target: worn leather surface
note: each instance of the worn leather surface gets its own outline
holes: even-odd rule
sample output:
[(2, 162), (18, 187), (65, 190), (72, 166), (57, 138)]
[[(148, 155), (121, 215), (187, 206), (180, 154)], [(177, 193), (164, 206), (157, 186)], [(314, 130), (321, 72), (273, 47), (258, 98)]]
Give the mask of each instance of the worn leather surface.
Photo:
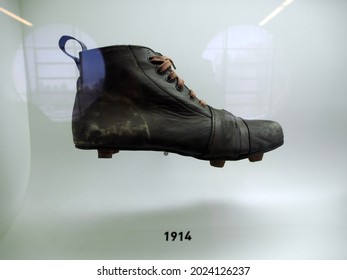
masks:
[(246, 157), (251, 153), (256, 153), (273, 149), (283, 143), (283, 133), (281, 128), (277, 123), (269, 121), (247, 121), (235, 116), (224, 110), (218, 110), (208, 106), (202, 106), (197, 99), (192, 99), (189, 95), (189, 89), (186, 85), (182, 91), (177, 90), (175, 81), (170, 83), (167, 79), (169, 73), (157, 74), (158, 65), (149, 62), (149, 57), (159, 54), (148, 48), (139, 46), (113, 46), (82, 51), (79, 58), (81, 75), (77, 83), (77, 91), (73, 113), (72, 129), (76, 147), (85, 148), (112, 147), (117, 149), (144, 150), (157, 150), (168, 151), (203, 159), (227, 159), (234, 160)]

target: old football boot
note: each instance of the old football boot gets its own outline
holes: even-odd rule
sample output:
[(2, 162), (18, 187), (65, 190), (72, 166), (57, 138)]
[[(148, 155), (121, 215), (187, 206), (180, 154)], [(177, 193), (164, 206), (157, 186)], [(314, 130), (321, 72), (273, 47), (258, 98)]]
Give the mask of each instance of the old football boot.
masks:
[[(225, 162), (248, 158), (251, 162), (261, 160), (264, 153), (275, 149), (283, 144), (283, 134), (281, 126), (277, 122), (265, 120), (246, 120), (236, 116), (227, 111), (215, 109), (202, 100), (198, 99), (194, 91), (188, 88), (180, 77), (174, 72), (175, 66), (171, 59), (144, 46), (122, 45), (110, 46), (88, 50), (82, 42), (70, 36), (62, 36), (58, 43), (61, 50), (75, 61), (80, 73), (77, 83), (77, 90), (72, 117), (73, 142), (78, 149), (97, 150), (99, 158), (111, 158), (113, 154), (123, 150), (146, 150), (170, 152), (203, 160), (208, 160), (212, 166), (223, 167)], [(66, 42), (71, 39), (77, 41), (82, 49), (78, 57), (69, 54), (65, 48)]]

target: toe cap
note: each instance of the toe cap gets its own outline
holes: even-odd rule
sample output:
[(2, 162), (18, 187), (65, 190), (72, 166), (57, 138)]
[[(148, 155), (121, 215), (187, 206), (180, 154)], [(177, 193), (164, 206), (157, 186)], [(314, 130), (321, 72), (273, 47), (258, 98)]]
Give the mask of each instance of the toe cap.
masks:
[(274, 121), (262, 120), (244, 120), (244, 121), (248, 128), (249, 133), (250, 153), (266, 152), (274, 149), (282, 145), (284, 137), (282, 128), (280, 124)]

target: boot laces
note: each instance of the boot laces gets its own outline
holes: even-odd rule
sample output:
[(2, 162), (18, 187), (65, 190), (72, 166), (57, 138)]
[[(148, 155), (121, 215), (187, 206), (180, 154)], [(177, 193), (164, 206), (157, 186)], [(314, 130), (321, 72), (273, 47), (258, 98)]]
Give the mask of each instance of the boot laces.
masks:
[[(169, 73), (168, 79), (167, 77), (168, 82), (172, 82), (176, 80), (176, 87), (178, 91), (183, 91), (184, 87), (184, 80), (178, 77), (175, 71), (172, 70), (172, 68), (176, 69), (175, 65), (171, 59), (165, 56), (160, 55), (157, 55), (149, 57), (150, 62), (154, 64), (158, 64), (160, 66), (157, 70), (158, 74), (162, 74), (166, 72), (167, 70)], [(191, 99), (197, 99), (196, 94), (194, 91), (189, 89), (189, 95)], [(202, 106), (206, 106), (206, 102), (203, 100), (199, 100), (199, 102)]]

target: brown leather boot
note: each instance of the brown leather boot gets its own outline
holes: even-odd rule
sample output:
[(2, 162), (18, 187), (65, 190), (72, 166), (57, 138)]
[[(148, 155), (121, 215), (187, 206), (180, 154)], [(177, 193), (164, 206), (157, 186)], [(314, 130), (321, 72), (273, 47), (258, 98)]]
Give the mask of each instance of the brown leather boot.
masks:
[[(175, 67), (172, 60), (146, 47), (125, 45), (103, 47), (89, 50), (81, 41), (69, 36), (62, 36), (59, 42), (59, 46), (64, 53), (73, 58), (80, 72), (80, 76), (77, 82), (77, 93), (73, 109), (72, 124), (73, 139), (76, 147), (80, 149), (97, 149), (99, 158), (111, 158), (113, 154), (122, 150), (147, 150), (171, 152), (204, 160), (209, 160), (211, 165), (217, 167), (223, 167), (226, 160), (238, 160), (247, 158), (251, 161), (258, 161), (262, 159), (264, 153), (283, 145), (283, 134), (281, 126), (277, 122), (264, 120), (244, 120), (224, 110), (218, 110), (208, 105), (203, 101), (198, 99), (193, 91), (189, 89), (173, 70)], [(83, 47), (78, 58), (71, 55), (65, 50), (65, 43), (71, 39), (75, 40)]]

